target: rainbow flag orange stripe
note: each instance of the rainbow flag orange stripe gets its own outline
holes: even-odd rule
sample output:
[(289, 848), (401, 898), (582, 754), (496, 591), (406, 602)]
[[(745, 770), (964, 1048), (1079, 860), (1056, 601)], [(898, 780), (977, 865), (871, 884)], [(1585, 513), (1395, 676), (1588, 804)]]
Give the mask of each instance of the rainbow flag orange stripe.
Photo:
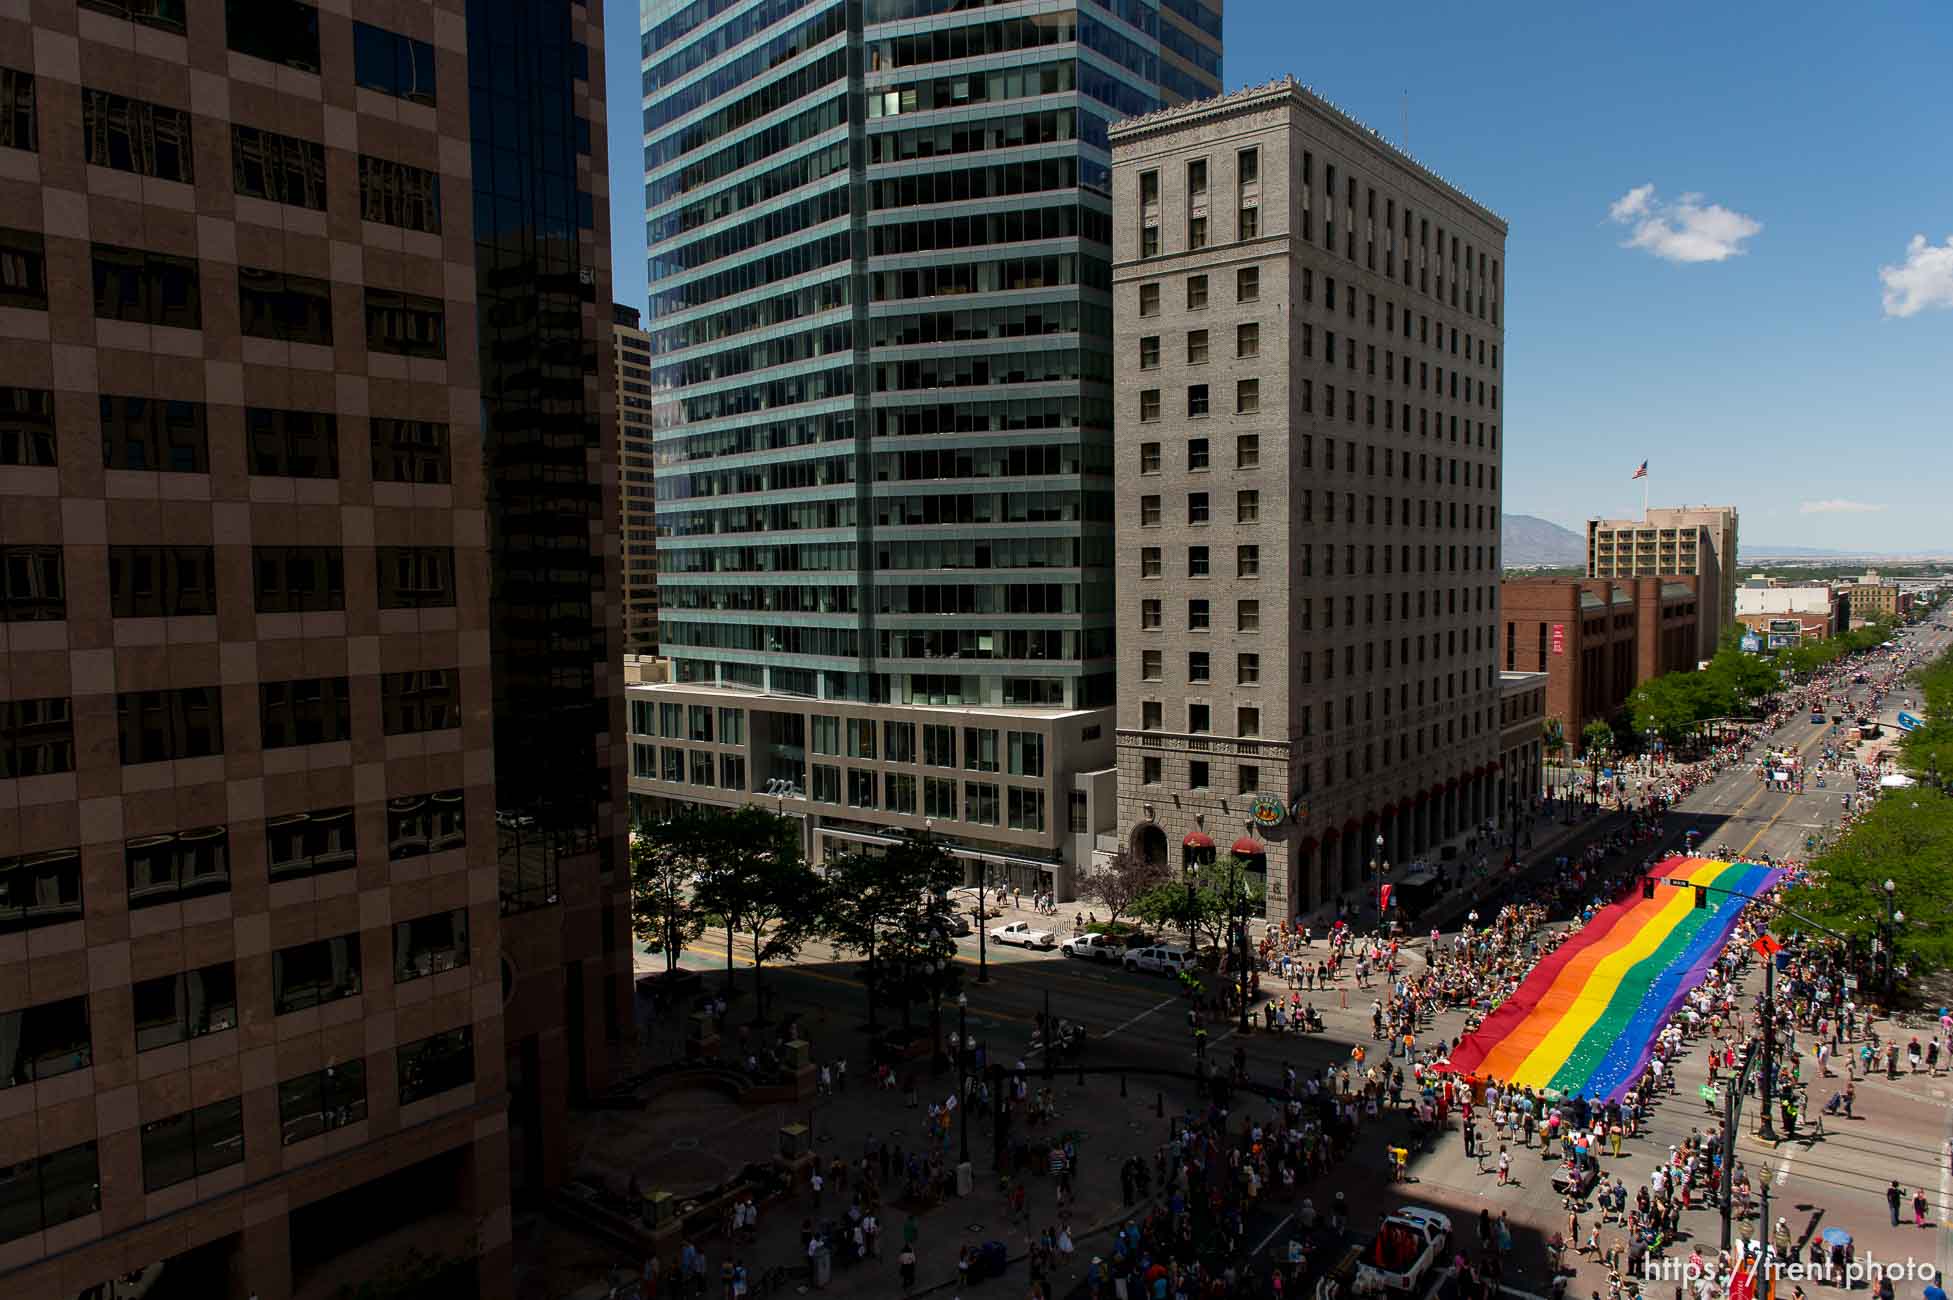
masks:
[(1748, 896), (1764, 893), (1782, 877), (1778, 868), (1679, 856), (1662, 862), (1650, 874), (1660, 882), (1672, 878), (1733, 892), (1708, 894), (1708, 907), (1696, 909), (1693, 888), (1658, 883), (1650, 899), (1637, 888), (1606, 908), (1538, 965), (1512, 995), (1451, 1053), (1452, 1071), (1599, 1100), (1618, 1099), (1646, 1066), (1656, 1034), (1690, 991), (1699, 985), (1734, 929)]

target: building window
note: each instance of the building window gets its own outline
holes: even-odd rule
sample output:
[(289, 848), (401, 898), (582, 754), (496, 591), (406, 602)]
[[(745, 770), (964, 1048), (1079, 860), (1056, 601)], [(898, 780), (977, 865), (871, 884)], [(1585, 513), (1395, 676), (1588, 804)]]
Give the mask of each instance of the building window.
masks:
[(221, 693), (217, 687), (193, 687), (176, 689), (124, 692), (117, 695), (120, 760), (124, 765), (205, 757), (224, 752)]
[(1239, 653), (1237, 657), (1237, 683), (1241, 685), (1254, 685), (1260, 682), (1259, 653)]
[(1198, 526), (1210, 523), (1209, 500), (1209, 493), (1197, 492), (1187, 494), (1187, 518), (1190, 525)]
[(393, 927), (394, 978), (397, 984), (452, 970), (470, 964), (468, 911), (462, 907), (396, 923)]
[(963, 731), (963, 765), (966, 770), (986, 772), (996, 772), (1000, 770), (998, 732), (994, 730), (965, 727)]
[(201, 402), (155, 399), (104, 394), (98, 398), (104, 469), (180, 473), (208, 473), (207, 406)]
[(78, 849), (66, 848), (0, 858), (0, 934), (15, 933), (82, 919), (80, 855)]
[(1241, 600), (1237, 602), (1237, 632), (1258, 632), (1260, 628), (1260, 614), (1259, 599), (1253, 600)]
[(848, 799), (848, 806), (871, 809), (877, 807), (876, 773), (871, 770), (850, 768), (847, 773)]
[(292, 812), (264, 820), (264, 859), (270, 880), (296, 880), (349, 869), (357, 860), (360, 839), (352, 808), (312, 808), (311, 812)]
[(34, 76), (30, 72), (0, 67), (0, 146), (30, 151), (38, 151)]
[(245, 125), (232, 124), (233, 187), (235, 194), (321, 212), (329, 210), (324, 146), (318, 142)]
[(1237, 283), (1236, 294), (1237, 302), (1251, 302), (1259, 300), (1259, 267), (1244, 267), (1237, 270), (1236, 277)]
[(1045, 794), (1042, 790), (1010, 787), (1007, 792), (1007, 823), (1010, 829), (1040, 832), (1045, 829)]
[(436, 72), (434, 50), (430, 44), (358, 21), (354, 25), (354, 78), (357, 86), (428, 105), (436, 104)]
[(436, 484), (451, 482), (451, 466), (448, 425), (444, 423), (373, 416), (370, 422), (372, 474), (375, 481)]
[[(89, 1005), (86, 996), (78, 996), (0, 1013), (0, 1091), (89, 1067), (93, 1063)], [(11, 1235), (0, 1225), (0, 1240)], [(4, 1177), (0, 1177), (0, 1190), (6, 1187)]]
[(924, 765), (947, 768), (956, 766), (955, 755), (955, 729), (950, 725), (926, 724), (922, 726)]
[(1192, 578), (1204, 578), (1210, 576), (1210, 555), (1209, 548), (1205, 546), (1188, 547), (1188, 576)]
[(1259, 769), (1257, 765), (1242, 764), (1237, 767), (1237, 793), (1241, 795), (1252, 795), (1260, 789)]
[(838, 805), (841, 801), (840, 768), (830, 765), (817, 764), (812, 766), (812, 786), (811, 797), (813, 801)]
[(0, 1166), (0, 1241), (49, 1229), (100, 1210), (100, 1173), (96, 1142), (92, 1140), (36, 1157), (25, 1157), (11, 1166)]
[(1188, 767), (1189, 776), (1188, 781), (1190, 790), (1203, 791), (1210, 789), (1211, 765), (1208, 760), (1190, 760)]
[(1199, 250), (1205, 248), (1208, 243), (1209, 219), (1204, 216), (1197, 216), (1189, 219), (1188, 229), (1190, 250)]
[(1140, 285), (1138, 296), (1140, 317), (1158, 316), (1160, 310), (1160, 286), (1158, 282), (1148, 282)]
[(1141, 725), (1143, 730), (1159, 730), (1163, 728), (1163, 704), (1158, 701), (1142, 701)]
[(178, 902), (197, 897), (230, 892), (231, 883), (227, 826), (215, 825), (129, 839), (124, 845), (128, 904), (131, 910)]
[(1140, 473), (1144, 475), (1158, 475), (1161, 471), (1161, 444), (1157, 442), (1141, 443), (1139, 455)]
[(320, 68), (318, 14), (315, 6), (294, 0), (225, 0), (228, 48), (243, 54), (314, 73)]
[(54, 467), (57, 463), (57, 442), (52, 395), (49, 390), (16, 386), (0, 386), (0, 465), (30, 467)]
[(1158, 369), (1160, 362), (1160, 337), (1156, 336), (1142, 336), (1139, 341), (1139, 369), (1144, 370)]
[(337, 546), (262, 547), (253, 547), (253, 565), (256, 612), (264, 614), (332, 612), (344, 610), (343, 550)]
[(956, 784), (954, 780), (939, 778), (924, 778), (924, 815), (932, 819), (955, 820), (957, 816), (956, 795)]
[(438, 234), (441, 230), (441, 206), (440, 177), (437, 172), (361, 153), (359, 160), (361, 215), (364, 220), (420, 232)]
[(1259, 552), (1259, 545), (1242, 545), (1237, 547), (1237, 577), (1244, 578), (1258, 577), (1260, 573)]
[(1141, 576), (1145, 578), (1158, 578), (1162, 576), (1162, 552), (1160, 547), (1142, 547), (1140, 558)]
[[(90, 245), (96, 317), (159, 326), (198, 329), (202, 327), (198, 260), (97, 243)], [(14, 281), (9, 243), (4, 232), (0, 232), (0, 305), (29, 305), (6, 300)], [(40, 306), (45, 307), (45, 289)]]
[(1259, 323), (1240, 323), (1237, 327), (1237, 356), (1244, 358), (1259, 356)]
[(347, 677), (331, 677), (260, 683), (261, 744), (266, 749), (336, 742), (351, 739), (350, 691)]
[(1258, 490), (1249, 489), (1237, 491), (1237, 523), (1244, 524), (1256, 523), (1259, 519), (1259, 497)]
[(1248, 434), (1236, 436), (1236, 468), (1255, 468), (1259, 466), (1259, 435)]
[(1206, 651), (1194, 651), (1188, 653), (1188, 681), (1192, 683), (1207, 683), (1211, 681), (1210, 653)]
[(73, 712), (70, 697), (48, 697), (35, 699), (0, 700), (0, 779), (21, 778), (70, 772), (74, 770)]
[(1258, 737), (1260, 733), (1260, 708), (1250, 706), (1239, 706), (1237, 710), (1237, 724), (1236, 733), (1239, 737), (1248, 738)]
[(1205, 734), (1211, 730), (1211, 710), (1209, 705), (1202, 703), (1196, 703), (1188, 705), (1188, 731), (1193, 734)]
[(85, 87), (81, 90), (84, 134), (84, 158), (87, 163), (157, 179), (194, 184), (191, 114), (184, 110)]
[(141, 1145), (145, 1192), (154, 1192), (239, 1163), (244, 1159), (243, 1098), (235, 1097), (141, 1125)]
[(133, 983), (132, 992), (136, 1047), (141, 1052), (236, 1028), (238, 1016), (234, 965), (228, 961)]
[(1238, 209), (1237, 218), (1238, 239), (1249, 240), (1259, 237), (1259, 206), (1243, 206)]
[(1236, 412), (1244, 414), (1257, 413), (1260, 408), (1259, 379), (1243, 379), (1236, 382)]
[(1142, 422), (1155, 422), (1161, 418), (1161, 389), (1141, 389), (1139, 397), (1139, 417)]
[(1075, 835), (1089, 833), (1089, 801), (1085, 792), (1074, 790), (1067, 792), (1068, 816), (1068, 832)]
[(465, 797), (462, 789), (456, 788), (422, 795), (411, 795), (389, 799), (387, 804), (388, 856), (393, 861), (460, 848), (466, 843)]
[(1159, 226), (1155, 225), (1147, 225), (1142, 228), (1141, 237), (1141, 258), (1147, 258), (1159, 256), (1161, 250)]
[(1209, 414), (1209, 386), (1204, 384), (1190, 385), (1187, 389), (1187, 415), (1191, 418), (1203, 418)]
[(1162, 602), (1157, 599), (1146, 599), (1141, 602), (1141, 628), (1146, 629), (1158, 629), (1162, 627)]
[(275, 1014), (283, 1015), (359, 995), (362, 986), (360, 936), (356, 933), (291, 946), (274, 951), (272, 970)]
[(380, 609), (451, 607), (456, 601), (453, 547), (379, 547), (375, 548)]
[(472, 1026), (464, 1026), (401, 1046), (397, 1052), (399, 1102), (402, 1106), (474, 1083), (475, 1075)]
[(1186, 337), (1187, 364), (1192, 365), (1206, 364), (1209, 359), (1209, 331), (1203, 329), (1188, 331)]
[(1140, 201), (1142, 208), (1158, 204), (1160, 200), (1159, 174), (1155, 169), (1140, 173), (1139, 178)]
[(1163, 679), (1163, 652), (1154, 648), (1141, 651), (1141, 681), (1159, 681)]
[(1211, 625), (1211, 602), (1206, 599), (1192, 599), (1187, 604), (1187, 628), (1192, 631), (1208, 631)]
[(365, 291), (365, 311), (368, 350), (443, 360), (446, 356), (445, 333), (445, 306), (442, 299), (369, 287)]
[(1140, 508), (1139, 523), (1141, 527), (1159, 527), (1162, 520), (1162, 498), (1156, 494), (1147, 494), (1140, 497)]
[[(44, 238), (39, 232), (0, 228), (0, 306), (44, 311), (48, 309), (48, 297)], [(101, 295), (98, 288), (98, 315)]]
[(281, 1082), (278, 1088), (279, 1110), (283, 1145), (290, 1145), (347, 1125), (364, 1121), (367, 1117), (367, 1092), (365, 1062), (358, 1057)]
[(384, 735), (396, 735), (454, 728), (460, 726), (458, 672), (447, 669), (428, 669), (382, 674), (382, 694)]
[(1189, 276), (1186, 286), (1186, 305), (1189, 310), (1203, 310), (1208, 306), (1209, 296), (1209, 281), (1206, 275)]
[(0, 622), (60, 621), (66, 618), (61, 547), (56, 546), (0, 545)]
[(1007, 734), (1008, 763), (1007, 770), (1011, 775), (1036, 777), (1045, 775), (1045, 738), (1041, 733), (1012, 731)]
[(241, 332), (247, 336), (288, 342), (329, 346), (334, 341), (330, 281), (281, 271), (239, 266), (238, 271)]

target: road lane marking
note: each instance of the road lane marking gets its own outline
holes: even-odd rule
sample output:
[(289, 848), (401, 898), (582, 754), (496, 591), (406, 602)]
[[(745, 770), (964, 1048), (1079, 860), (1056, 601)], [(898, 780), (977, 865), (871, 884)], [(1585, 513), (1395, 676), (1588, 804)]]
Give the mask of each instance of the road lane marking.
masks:
[(1096, 1036), (1101, 1039), (1108, 1039), (1156, 1013), (1176, 1004), (1178, 998), (1169, 998), (1133, 1016), (1124, 1022)]
[(1293, 1215), (1285, 1215), (1250, 1253), (1249, 1259), (1257, 1258), (1268, 1246), (1288, 1225), (1292, 1220)]

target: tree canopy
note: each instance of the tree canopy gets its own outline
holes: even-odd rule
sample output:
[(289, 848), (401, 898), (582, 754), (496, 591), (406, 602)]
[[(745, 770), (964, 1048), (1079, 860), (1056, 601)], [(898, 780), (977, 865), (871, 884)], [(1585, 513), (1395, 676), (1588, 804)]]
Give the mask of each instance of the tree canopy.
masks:
[(1245, 906), (1251, 914), (1259, 914), (1262, 894), (1262, 876), (1246, 870), (1244, 864), (1230, 854), (1222, 854), (1210, 863), (1191, 867), (1180, 879), (1163, 879), (1143, 892), (1134, 903), (1134, 912), (1150, 925), (1180, 929), (1188, 934), (1192, 945), (1198, 948), (1203, 931), (1218, 940), (1238, 908)]
[(1139, 900), (1151, 889), (1167, 880), (1167, 869), (1163, 862), (1151, 862), (1123, 846), (1104, 864), (1096, 865), (1085, 872), (1077, 886), (1078, 897), (1083, 901), (1101, 904), (1108, 909), (1107, 925), (1116, 925), (1122, 916), (1135, 915)]
[(910, 1025), (915, 1005), (952, 995), (960, 982), (949, 890), (962, 882), (960, 866), (940, 845), (925, 837), (911, 837), (878, 851), (862, 849), (829, 862), (825, 930), (837, 946), (866, 957), (869, 1023), (875, 1027), (879, 1004), (890, 1000), (901, 1007), (904, 1025)]
[[(1944, 866), (1953, 856), (1953, 798), (1925, 786), (1887, 793), (1836, 844), (1823, 852), (1812, 865), (1812, 882), (1791, 891), (1787, 906), (1834, 930), (1867, 942), (1876, 937), (1888, 914), (1884, 881), (1893, 881), (1892, 902), (1906, 920), (1898, 928), (1897, 961), (1909, 964), (1913, 974), (1953, 965), (1953, 877)], [(1795, 919), (1786, 919), (1784, 928), (1799, 929)]]
[(1953, 779), (1953, 650), (1944, 653), (1918, 674), (1921, 705), (1910, 711), (1923, 718), (1925, 725), (1905, 734), (1901, 742), (1901, 750), (1906, 765), (1915, 776), (1942, 789)]

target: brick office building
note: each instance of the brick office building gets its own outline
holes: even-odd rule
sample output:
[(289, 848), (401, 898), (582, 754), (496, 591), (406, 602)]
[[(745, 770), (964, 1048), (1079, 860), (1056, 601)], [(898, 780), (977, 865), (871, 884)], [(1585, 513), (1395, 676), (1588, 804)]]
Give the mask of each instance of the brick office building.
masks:
[(1696, 579), (1672, 577), (1619, 580), (1550, 578), (1515, 579), (1504, 582), (1500, 607), (1503, 624), (1502, 666), (1506, 672), (1543, 672), (1548, 675), (1544, 715), (1561, 720), (1571, 751), (1577, 754), (1581, 729), (1591, 720), (1609, 720), (1622, 706), (1635, 686), (1656, 675), (1693, 669), (1698, 643)]
[(629, 1024), (622, 838), (622, 696), (605, 667), (616, 514), (610, 354), (600, 11), (580, 3), (85, 0), (0, 9), (0, 541), (8, 577), (0, 602), (0, 1294), (65, 1297), (160, 1261), (178, 1294), (279, 1300), (358, 1282), (405, 1249), (479, 1259), (472, 1294), (510, 1293), (510, 1190), (563, 1177), (565, 1101), (606, 1067), (606, 1025)]
[(1291, 79), (1135, 118), (1113, 128), (1115, 404), (1119, 840), (1138, 853), (1178, 865), (1227, 847), (1266, 864), (1266, 913), (1286, 919), (1355, 888), (1373, 858), (1398, 862), (1496, 813), (1500, 688), (1496, 675), (1504, 221)]

